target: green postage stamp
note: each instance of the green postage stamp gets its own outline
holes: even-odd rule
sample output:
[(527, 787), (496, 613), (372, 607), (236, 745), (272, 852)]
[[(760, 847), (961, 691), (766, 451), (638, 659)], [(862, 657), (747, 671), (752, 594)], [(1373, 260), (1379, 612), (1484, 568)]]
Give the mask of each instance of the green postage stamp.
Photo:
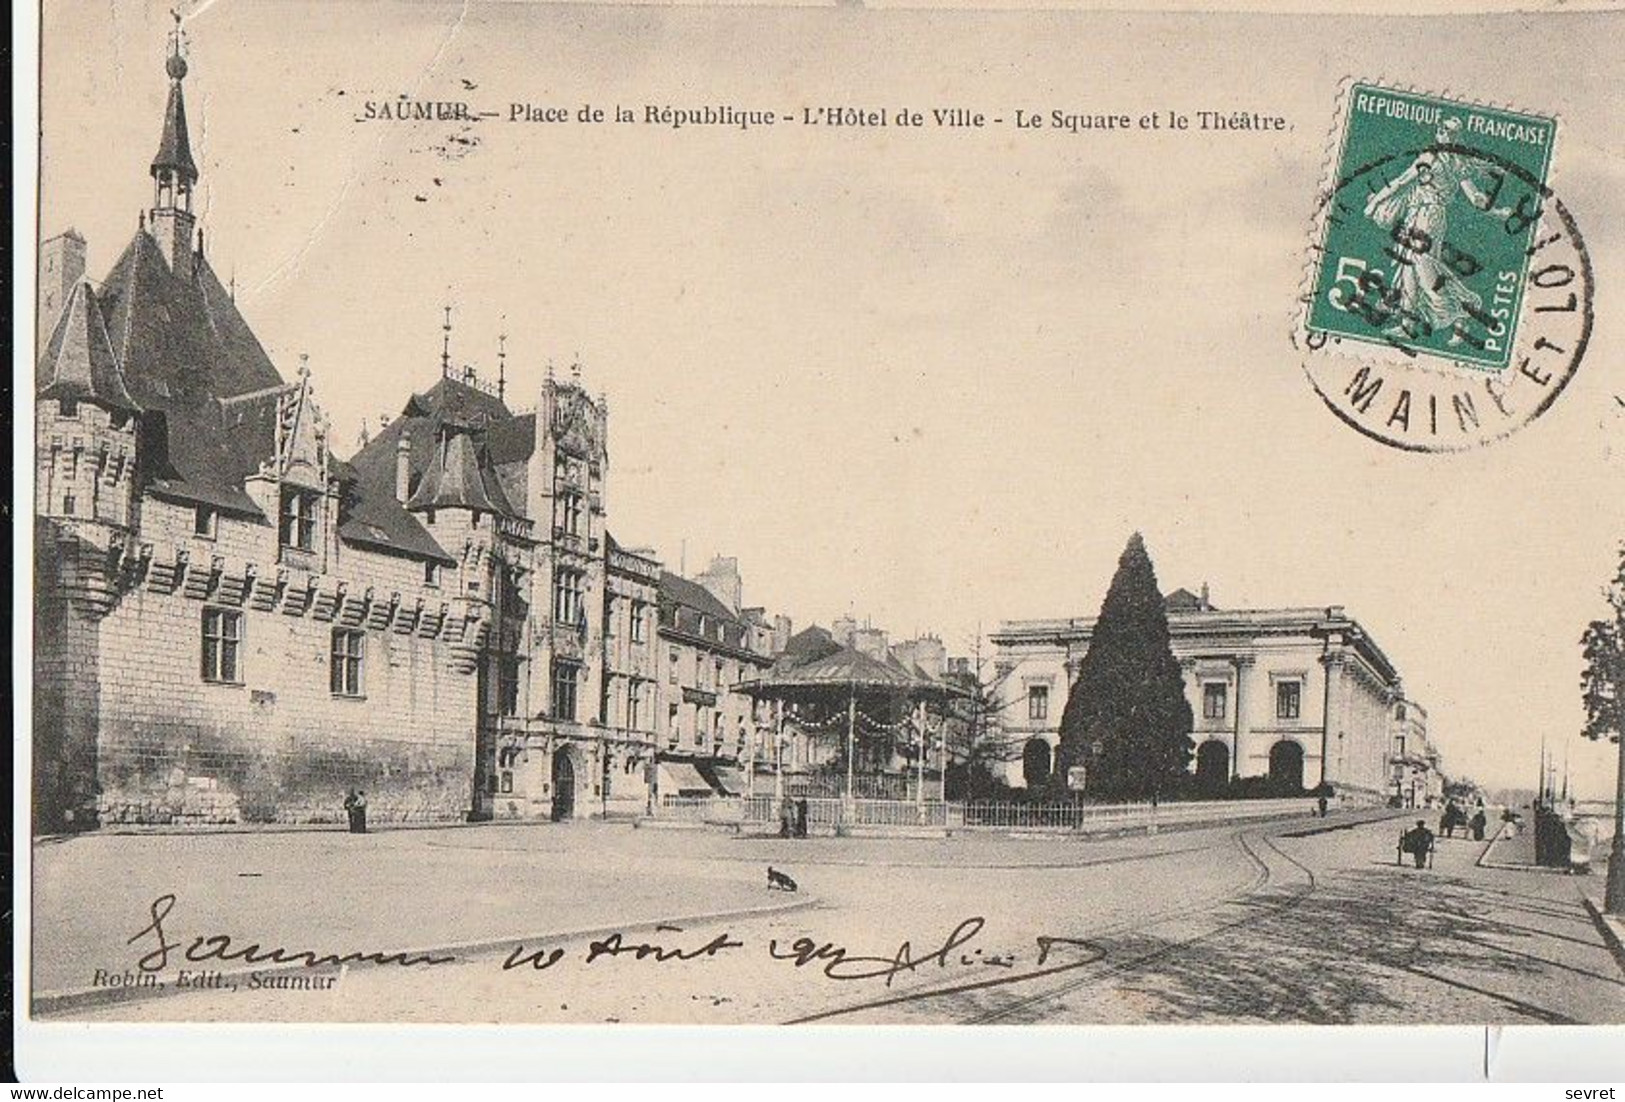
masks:
[(1347, 85), (1330, 182), (1320, 197), (1310, 285), (1305, 290), (1299, 337), (1310, 358), (1310, 378), (1335, 412), (1365, 433), (1409, 450), (1454, 450), (1501, 437), (1545, 410), (1576, 367), (1590, 328), (1590, 266), (1574, 222), (1547, 184), (1558, 129), (1556, 119), (1362, 83)]

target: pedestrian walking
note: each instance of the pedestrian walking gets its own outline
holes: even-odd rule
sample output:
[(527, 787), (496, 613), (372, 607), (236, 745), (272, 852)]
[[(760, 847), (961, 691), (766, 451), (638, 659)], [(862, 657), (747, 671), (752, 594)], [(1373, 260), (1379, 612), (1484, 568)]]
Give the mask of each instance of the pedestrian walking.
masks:
[(1473, 837), (1475, 841), (1483, 841), (1487, 826), (1487, 817), (1484, 809), (1481, 805), (1472, 817), (1470, 824)]
[(809, 802), (804, 796), (796, 801), (795, 814), (795, 833), (797, 838), (804, 838), (808, 837), (809, 813)]
[(1327, 815), (1328, 809), (1328, 798), (1323, 792), (1317, 799), (1317, 807), (1319, 817), (1324, 819)]
[(1427, 827), (1424, 820), (1418, 819), (1414, 828), (1401, 835), (1400, 848), (1402, 854), (1408, 853), (1413, 857), (1415, 868), (1424, 868), (1434, 848), (1435, 835)]
[(794, 801), (786, 794), (781, 800), (779, 811), (780, 830), (778, 835), (782, 838), (787, 838), (793, 836), (796, 813), (796, 807)]

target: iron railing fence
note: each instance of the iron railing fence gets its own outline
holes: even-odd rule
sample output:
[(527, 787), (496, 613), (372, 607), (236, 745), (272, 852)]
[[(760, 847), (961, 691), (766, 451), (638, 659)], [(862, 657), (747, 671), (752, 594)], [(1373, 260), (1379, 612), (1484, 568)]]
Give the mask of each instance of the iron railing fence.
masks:
[[(995, 801), (952, 802), (865, 798), (845, 799), (821, 796), (800, 796), (787, 791), (787, 800), (806, 803), (808, 829), (855, 827), (951, 827), (1084, 832), (1202, 822), (1221, 822), (1314, 815), (1315, 803), (1305, 798), (1253, 800), (1099, 804), (1077, 803), (1026, 803)], [(656, 809), (656, 817), (687, 822), (771, 826), (781, 823), (784, 802), (771, 794), (739, 796), (661, 797)]]

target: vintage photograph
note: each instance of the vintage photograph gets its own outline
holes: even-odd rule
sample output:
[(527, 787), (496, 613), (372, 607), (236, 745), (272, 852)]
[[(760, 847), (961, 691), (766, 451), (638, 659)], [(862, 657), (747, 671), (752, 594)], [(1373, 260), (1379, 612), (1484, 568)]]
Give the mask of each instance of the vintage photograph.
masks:
[(32, 431), (31, 762), (17, 795), (29, 809), (25, 998), (35, 1022), (806, 1025), (1618, 1025), (1625, 1022), (1625, 145), (1619, 12), (1209, 13), (593, 5), (412, 0), (47, 0), (41, 12), (40, 131)]

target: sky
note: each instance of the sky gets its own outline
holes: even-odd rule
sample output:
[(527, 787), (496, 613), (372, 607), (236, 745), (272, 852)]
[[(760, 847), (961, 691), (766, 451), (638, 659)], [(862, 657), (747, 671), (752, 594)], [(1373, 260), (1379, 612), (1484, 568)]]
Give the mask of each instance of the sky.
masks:
[[(961, 654), (1005, 618), (1094, 615), (1128, 535), (1143, 532), (1164, 590), (1207, 583), (1221, 608), (1343, 605), (1377, 638), (1429, 715), (1448, 770), (1492, 786), (1532, 784), (1542, 738), (1566, 752), (1582, 795), (1612, 791), (1613, 749), (1579, 743), (1579, 641), (1625, 537), (1625, 150), (1619, 131), (1621, 64), (1586, 46), (1625, 30), (1621, 15), (1568, 14), (1444, 19), (756, 9), (207, 0), (183, 6), (192, 72), (185, 83), (208, 254), (286, 377), (306, 353), (340, 453), (438, 378), (443, 304), (453, 304), (452, 359), (494, 377), (498, 334), (506, 333), (509, 404), (529, 408), (550, 362), (609, 396), (609, 524), (618, 539), (696, 572), (716, 553), (739, 557), (747, 600), (809, 624), (851, 613), (901, 636), (932, 630)], [(1353, 76), (1560, 116), (1553, 183), (1586, 235), (1598, 286), (1595, 334), (1576, 379), (1550, 412), (1503, 443), (1457, 455), (1402, 454), (1351, 431), (1320, 403), (1289, 340), (1341, 80)], [(48, 4), (44, 19), (41, 232), (74, 226), (89, 239), (91, 275), (103, 275), (135, 230), (162, 121), (167, 4)], [(362, 121), (363, 105), (405, 95), (506, 113), (513, 102), (562, 107), (726, 104), (783, 111), (808, 106), (1098, 113), (1253, 111), (1287, 119), (1283, 132), (1018, 132), (1012, 128), (736, 128)]]

